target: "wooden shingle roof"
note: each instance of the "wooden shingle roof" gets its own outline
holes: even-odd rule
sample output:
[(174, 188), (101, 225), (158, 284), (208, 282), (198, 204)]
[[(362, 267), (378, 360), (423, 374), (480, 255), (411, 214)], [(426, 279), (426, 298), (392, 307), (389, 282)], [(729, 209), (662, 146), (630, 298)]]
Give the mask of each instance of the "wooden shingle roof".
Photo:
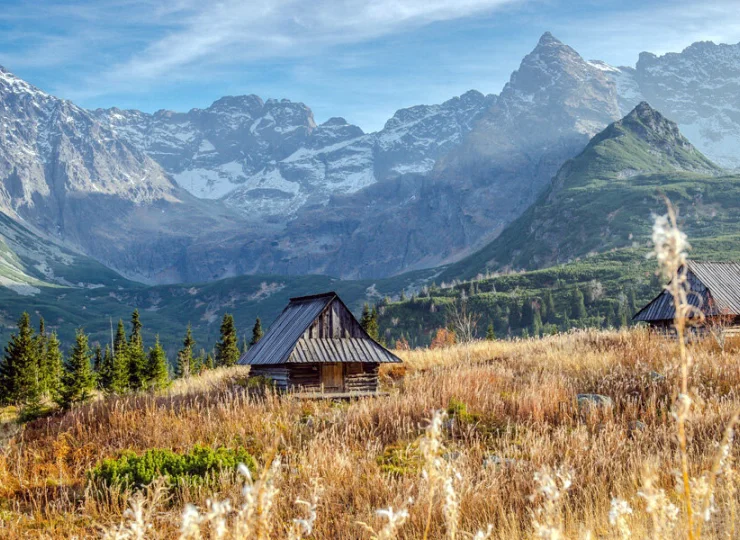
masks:
[[(387, 363), (401, 362), (401, 360), (372, 339), (358, 324), (349, 310), (335, 292), (292, 298), (281, 314), (273, 323), (260, 341), (243, 354), (238, 363), (244, 365), (270, 365), (292, 363), (329, 363), (342, 362)], [(345, 310), (357, 326), (359, 337), (323, 338), (308, 338), (305, 334), (314, 321), (336, 302), (340, 304), (339, 309)]]
[[(706, 316), (725, 315), (740, 316), (740, 263), (732, 262), (703, 262), (689, 261), (687, 276), (691, 292), (687, 297), (690, 304), (701, 309)], [(636, 321), (663, 321), (672, 320), (675, 315), (675, 311), (671, 294), (665, 290), (632, 317)]]

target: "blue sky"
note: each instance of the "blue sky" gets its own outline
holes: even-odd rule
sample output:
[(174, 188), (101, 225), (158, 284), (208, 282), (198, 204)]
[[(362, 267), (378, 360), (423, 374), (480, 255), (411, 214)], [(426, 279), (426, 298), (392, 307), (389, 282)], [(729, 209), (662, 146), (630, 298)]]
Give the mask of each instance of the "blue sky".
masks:
[(438, 103), (473, 88), (486, 93), (498, 93), (525, 54), (534, 47), (541, 33), (548, 30), (587, 58), (600, 59), (615, 65), (634, 65), (641, 50), (659, 54), (680, 50), (698, 39), (732, 44), (740, 41), (740, 11), (737, 0), (674, 1), (592, 0), (311, 0), (101, 0), (79, 1), (35, 0), (0, 0), (0, 64), (45, 90), (89, 108), (117, 106), (152, 111), (163, 108), (177, 110), (204, 107), (223, 95), (250, 94), (302, 101), (312, 108), (318, 122), (340, 115), (368, 131), (380, 128), (396, 109), (420, 103)]

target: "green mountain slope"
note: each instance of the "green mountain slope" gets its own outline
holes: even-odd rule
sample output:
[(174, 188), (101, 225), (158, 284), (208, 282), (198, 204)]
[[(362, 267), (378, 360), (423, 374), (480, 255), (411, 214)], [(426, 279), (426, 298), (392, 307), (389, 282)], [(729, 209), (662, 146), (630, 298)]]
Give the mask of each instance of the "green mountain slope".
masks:
[[(623, 119), (612, 124), (593, 138), (581, 154), (565, 163), (545, 193), (518, 219), (506, 228), (498, 238), (480, 251), (446, 269), (440, 277), (445, 280), (466, 279), (491, 271), (514, 269), (535, 269), (568, 262), (593, 252), (603, 252), (616, 248), (645, 246), (650, 237), (653, 214), (665, 211), (660, 195), (665, 194), (678, 208), (684, 229), (697, 247), (714, 257), (729, 258), (740, 253), (740, 176), (728, 175), (699, 152), (679, 132), (677, 126), (645, 103), (641, 103)], [(723, 251), (712, 253), (708, 243), (721, 243)]]

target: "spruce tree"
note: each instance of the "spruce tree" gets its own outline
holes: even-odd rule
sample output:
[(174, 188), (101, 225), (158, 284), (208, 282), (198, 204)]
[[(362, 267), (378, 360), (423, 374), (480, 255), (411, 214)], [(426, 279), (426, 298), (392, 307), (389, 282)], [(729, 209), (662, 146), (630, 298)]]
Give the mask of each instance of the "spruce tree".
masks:
[(542, 319), (539, 310), (535, 310), (533, 315), (532, 332), (533, 336), (537, 337), (542, 334)]
[(584, 301), (584, 296), (579, 287), (575, 287), (572, 294), (571, 299), (571, 318), (577, 321), (580, 321), (586, 318), (587, 314)]
[[(233, 316), (230, 314), (225, 314), (220, 327), (220, 338), (216, 346), (216, 365), (220, 367), (230, 367), (236, 364), (239, 359), (238, 339)], [(261, 326), (259, 329), (261, 335)]]
[(164, 350), (161, 345), (159, 340), (159, 336), (156, 336), (154, 347), (149, 351), (146, 373), (146, 387), (151, 390), (160, 390), (166, 388), (169, 383), (169, 378), (166, 355)]
[(521, 327), (528, 328), (532, 326), (534, 322), (534, 311), (533, 304), (531, 299), (528, 298), (523, 301), (522, 310)]
[(635, 315), (637, 311), (637, 305), (635, 296), (635, 292), (633, 288), (629, 288), (627, 296), (628, 317), (631, 317)]
[(87, 336), (82, 329), (77, 329), (75, 345), (64, 367), (64, 373), (62, 379), (62, 389), (59, 401), (60, 406), (66, 409), (77, 403), (85, 402), (92, 397), (95, 385), (95, 380), (90, 361), (90, 353)]
[(376, 341), (379, 341), (379, 336), (378, 315), (377, 308), (373, 306), (372, 310), (368, 310), (368, 315), (366, 319), (365, 314), (363, 310), (363, 319), (365, 319), (365, 324), (363, 326), (364, 329), (371, 338)]
[(128, 387), (134, 391), (144, 389), (146, 385), (146, 373), (147, 357), (145, 352), (142, 334), (142, 324), (140, 320), (138, 308), (132, 313), (131, 326), (131, 332), (128, 342)]
[(129, 364), (128, 345), (123, 321), (119, 319), (116, 335), (114, 340), (112, 358), (112, 369), (110, 375), (110, 382), (106, 389), (111, 393), (122, 394), (129, 388)]
[(41, 316), (39, 323), (39, 330), (36, 339), (37, 350), (36, 354), (38, 377), (38, 388), (40, 395), (48, 396), (50, 393), (49, 369), (46, 362), (47, 358), (46, 354), (47, 342), (47, 338), (44, 319)]
[(189, 378), (192, 372), (193, 360), (192, 350), (196, 343), (192, 336), (191, 325), (188, 324), (186, 335), (183, 341), (183, 347), (178, 351), (175, 372), (177, 378)]
[(103, 363), (104, 359), (102, 349), (99, 343), (95, 345), (93, 356), (93, 371), (96, 377), (96, 382), (98, 382), (101, 377), (103, 368)]
[(521, 321), (522, 317), (521, 308), (518, 302), (514, 301), (510, 307), (509, 312), (509, 323), (512, 329), (518, 329), (522, 327)]
[(97, 385), (99, 389), (108, 392), (110, 392), (114, 369), (114, 364), (113, 355), (111, 351), (110, 345), (107, 344), (102, 355), (102, 360), (97, 375)]
[(213, 369), (214, 369), (215, 365), (214, 359), (212, 354), (209, 352), (206, 356), (206, 358), (203, 367), (208, 370)]
[(493, 323), (489, 323), (486, 333), (486, 340), (492, 341), (495, 340), (495, 334), (494, 327)]
[(47, 340), (45, 353), (46, 357), (45, 364), (48, 371), (47, 375), (48, 389), (49, 396), (56, 402), (61, 396), (62, 384), (62, 380), (64, 365), (64, 360), (60, 348), (60, 343), (58, 338), (56, 332), (52, 332), (49, 336)]
[(191, 375), (200, 375), (205, 368), (206, 356), (205, 350), (201, 348), (200, 352), (197, 356), (193, 356), (193, 359), (191, 363)]
[(254, 325), (252, 331), (252, 336), (251, 340), (249, 344), (250, 347), (254, 346), (263, 337), (264, 333), (262, 328), (261, 321), (259, 317), (257, 317)]
[(3, 360), (0, 364), (0, 399), (6, 402), (15, 403), (23, 403), (29, 399), (35, 399), (39, 392), (38, 348), (30, 322), (30, 316), (24, 311), (17, 324), (19, 333), (12, 335), (5, 349), (5, 354)]
[(557, 312), (553, 297), (552, 292), (548, 289), (545, 294), (543, 300), (544, 307), (543, 314), (546, 321), (551, 324), (555, 324), (556, 322)]

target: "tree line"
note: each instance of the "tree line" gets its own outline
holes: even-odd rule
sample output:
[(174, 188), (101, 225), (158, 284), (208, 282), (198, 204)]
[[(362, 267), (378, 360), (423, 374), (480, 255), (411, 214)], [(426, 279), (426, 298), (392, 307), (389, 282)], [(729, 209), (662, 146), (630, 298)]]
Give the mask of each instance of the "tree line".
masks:
[(196, 354), (196, 343), (189, 324), (172, 368), (157, 335), (152, 346), (146, 347), (143, 336), (143, 326), (137, 309), (131, 315), (129, 331), (127, 333), (123, 320), (119, 320), (115, 336), (104, 348), (99, 344), (90, 345), (89, 338), (82, 328), (77, 330), (74, 343), (66, 357), (61, 353), (61, 344), (55, 331), (48, 332), (42, 317), (37, 331), (33, 328), (29, 314), (24, 312), (18, 320), (17, 331), (9, 339), (0, 362), (0, 404), (13, 404), (21, 407), (22, 416), (29, 419), (38, 416), (54, 404), (64, 409), (88, 400), (97, 392), (120, 395), (130, 392), (165, 390), (173, 378), (188, 377), (216, 367), (228, 367), (236, 364), (241, 354), (261, 339), (263, 332), (260, 319), (256, 318), (250, 342), (244, 341), (240, 350), (234, 317), (225, 313), (220, 328), (220, 337), (212, 353), (202, 349)]

